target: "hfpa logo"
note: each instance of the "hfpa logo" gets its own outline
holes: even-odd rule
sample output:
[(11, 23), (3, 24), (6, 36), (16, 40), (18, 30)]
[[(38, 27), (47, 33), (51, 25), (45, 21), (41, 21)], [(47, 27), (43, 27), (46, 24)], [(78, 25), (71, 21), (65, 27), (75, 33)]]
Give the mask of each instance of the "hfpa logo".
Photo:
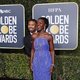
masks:
[(0, 9), (0, 12), (1, 14), (6, 13), (11, 13), (11, 10), (4, 10)]

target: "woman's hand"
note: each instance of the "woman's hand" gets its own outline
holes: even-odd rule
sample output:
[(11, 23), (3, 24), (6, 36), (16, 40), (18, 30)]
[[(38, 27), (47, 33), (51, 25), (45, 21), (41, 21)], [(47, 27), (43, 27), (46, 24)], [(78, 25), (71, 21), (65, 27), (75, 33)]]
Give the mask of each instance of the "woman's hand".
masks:
[(52, 65), (51, 65), (50, 70), (51, 74), (54, 70), (54, 66)]

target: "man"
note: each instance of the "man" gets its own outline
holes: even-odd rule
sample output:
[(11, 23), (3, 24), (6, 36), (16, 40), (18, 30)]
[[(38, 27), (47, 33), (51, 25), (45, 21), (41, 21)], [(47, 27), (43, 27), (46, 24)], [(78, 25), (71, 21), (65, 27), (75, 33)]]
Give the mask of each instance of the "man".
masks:
[(28, 20), (28, 27), (29, 33), (25, 36), (24, 41), (24, 46), (25, 44), (24, 51), (26, 55), (27, 53), (28, 57), (31, 57), (31, 53), (32, 43), (31, 35), (36, 32), (37, 22), (35, 19), (32, 19)]

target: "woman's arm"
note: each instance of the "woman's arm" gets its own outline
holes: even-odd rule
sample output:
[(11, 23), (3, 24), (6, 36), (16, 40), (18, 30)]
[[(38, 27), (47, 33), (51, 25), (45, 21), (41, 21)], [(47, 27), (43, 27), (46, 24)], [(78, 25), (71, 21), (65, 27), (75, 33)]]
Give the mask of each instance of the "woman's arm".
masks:
[[(49, 40), (50, 52), (52, 60), (51, 69), (54, 67), (54, 54), (55, 56), (54, 47), (53, 39), (52, 35), (49, 35)], [(52, 70), (51, 71), (52, 73)]]

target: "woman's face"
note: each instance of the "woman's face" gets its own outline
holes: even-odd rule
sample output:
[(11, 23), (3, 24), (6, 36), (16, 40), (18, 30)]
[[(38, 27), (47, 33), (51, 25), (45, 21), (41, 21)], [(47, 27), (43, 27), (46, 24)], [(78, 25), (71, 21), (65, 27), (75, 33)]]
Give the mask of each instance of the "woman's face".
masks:
[(38, 24), (37, 22), (38, 26), (37, 24), (37, 30), (38, 32), (44, 29), (45, 25), (45, 23), (43, 19), (38, 19)]

